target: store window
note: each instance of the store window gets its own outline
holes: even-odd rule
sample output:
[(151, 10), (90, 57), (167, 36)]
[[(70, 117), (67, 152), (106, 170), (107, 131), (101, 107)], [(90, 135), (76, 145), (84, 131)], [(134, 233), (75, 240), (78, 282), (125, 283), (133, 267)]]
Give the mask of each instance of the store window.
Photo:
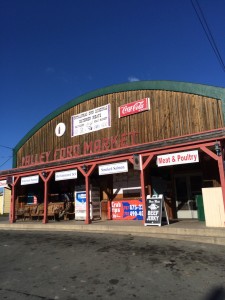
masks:
[(113, 174), (113, 193), (115, 198), (122, 199), (133, 198), (137, 198), (141, 197), (140, 175), (139, 172), (131, 169), (129, 172), (123, 173)]

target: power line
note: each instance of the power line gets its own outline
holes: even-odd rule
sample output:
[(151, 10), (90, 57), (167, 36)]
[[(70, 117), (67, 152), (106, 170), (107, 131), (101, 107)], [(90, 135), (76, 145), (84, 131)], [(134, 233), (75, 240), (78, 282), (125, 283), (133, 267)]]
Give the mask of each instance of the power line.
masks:
[[(12, 159), (13, 156), (9, 156), (11, 157), (8, 157), (6, 161), (3, 162), (0, 166), (0, 168), (4, 166), (8, 161)], [(0, 147), (8, 149), (13, 150), (13, 148), (3, 145), (0, 145)], [(1, 158), (3, 158), (2, 156)]]
[(207, 23), (207, 21), (201, 8), (198, 1), (199, 0), (195, 0), (196, 4), (195, 6), (194, 0), (191, 0), (192, 5), (201, 24), (204, 31), (211, 46), (224, 72), (225, 70), (225, 65), (223, 61), (222, 57), (216, 44), (215, 40)]
[(9, 157), (5, 162), (0, 165), (0, 168), (6, 164), (11, 158), (12, 160), (12, 157)]
[(13, 150), (13, 148), (7, 146), (1, 145), (0, 146), (1, 147)]

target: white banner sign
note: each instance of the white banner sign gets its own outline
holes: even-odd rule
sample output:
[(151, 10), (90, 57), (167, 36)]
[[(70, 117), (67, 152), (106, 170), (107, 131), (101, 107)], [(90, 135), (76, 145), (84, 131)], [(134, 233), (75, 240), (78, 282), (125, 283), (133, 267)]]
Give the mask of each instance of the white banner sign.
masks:
[(99, 175), (115, 174), (116, 173), (128, 172), (128, 165), (127, 161), (123, 162), (120, 162), (111, 164), (99, 165), (98, 167), (99, 171)]
[(21, 179), (21, 185), (24, 185), (35, 184), (39, 182), (39, 175), (33, 175), (35, 176), (31, 176), (23, 177)]
[(76, 115), (75, 115), (71, 117), (71, 126), (72, 130), (71, 135), (72, 137), (81, 135), (106, 128), (111, 127), (111, 109), (110, 104), (109, 104), (102, 106)]
[(194, 151), (181, 152), (177, 153), (168, 154), (157, 156), (157, 163), (158, 167), (165, 166), (174, 165), (191, 163), (195, 163), (199, 162), (199, 159), (198, 150), (194, 150)]
[(8, 187), (7, 181), (5, 180), (1, 180), (0, 183), (0, 188), (7, 187)]
[(77, 177), (77, 169), (72, 170), (58, 172), (55, 172), (55, 181), (65, 180), (72, 179), (76, 179)]

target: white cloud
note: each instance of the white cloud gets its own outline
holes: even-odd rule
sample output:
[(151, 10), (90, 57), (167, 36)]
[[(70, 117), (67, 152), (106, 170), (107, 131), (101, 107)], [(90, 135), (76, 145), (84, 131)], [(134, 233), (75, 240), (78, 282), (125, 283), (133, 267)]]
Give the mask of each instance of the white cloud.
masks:
[(129, 76), (128, 79), (129, 82), (140, 81), (140, 79), (134, 76)]

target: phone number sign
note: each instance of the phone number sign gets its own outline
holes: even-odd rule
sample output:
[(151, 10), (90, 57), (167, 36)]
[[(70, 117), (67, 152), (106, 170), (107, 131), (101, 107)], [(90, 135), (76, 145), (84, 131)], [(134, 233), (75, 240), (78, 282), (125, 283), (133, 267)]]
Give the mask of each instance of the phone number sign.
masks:
[(142, 200), (123, 200), (121, 201), (112, 201), (112, 219), (115, 220), (143, 220), (143, 207)]

